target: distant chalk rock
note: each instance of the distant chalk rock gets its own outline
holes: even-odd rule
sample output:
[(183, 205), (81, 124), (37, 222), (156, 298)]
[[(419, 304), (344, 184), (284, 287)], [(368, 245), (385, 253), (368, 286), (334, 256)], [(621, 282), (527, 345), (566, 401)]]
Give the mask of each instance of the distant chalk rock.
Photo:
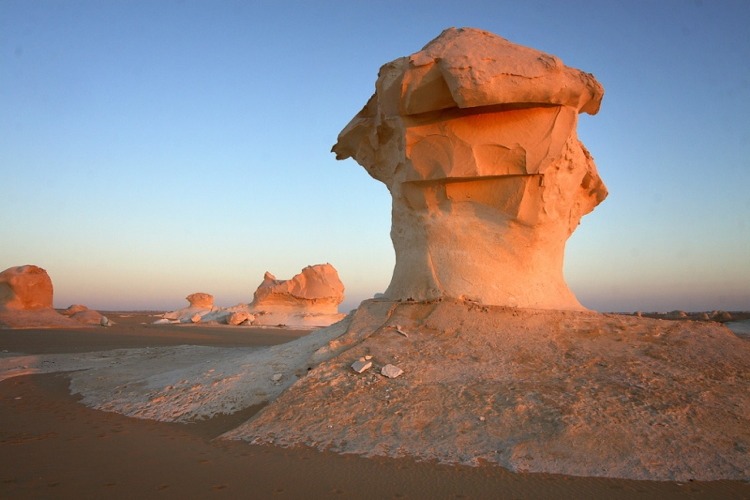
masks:
[(191, 308), (212, 309), (214, 305), (214, 298), (211, 294), (204, 293), (198, 292), (200, 293), (194, 293), (187, 296), (186, 299), (189, 303)]
[(247, 312), (241, 311), (230, 313), (230, 315), (227, 318), (227, 324), (235, 326), (245, 323), (252, 323), (255, 319), (254, 315)]
[(254, 293), (254, 299), (249, 308), (256, 316), (255, 324), (295, 326), (327, 326), (340, 320), (346, 315), (338, 313), (338, 307), (344, 298), (344, 287), (335, 268), (330, 263), (306, 266), (301, 273), (288, 280), (279, 280), (269, 272), (265, 273), (263, 281)]
[(218, 310), (213, 304), (214, 298), (211, 294), (199, 292), (188, 295), (186, 299), (189, 303), (188, 307), (165, 313), (162, 318), (172, 322), (187, 323), (194, 323), (212, 321), (219, 319), (216, 314)]

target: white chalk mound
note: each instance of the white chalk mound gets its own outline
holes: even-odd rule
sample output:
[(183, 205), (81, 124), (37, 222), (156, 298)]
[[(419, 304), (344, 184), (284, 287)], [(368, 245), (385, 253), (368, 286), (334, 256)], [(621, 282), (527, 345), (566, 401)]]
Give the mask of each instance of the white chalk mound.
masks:
[[(750, 341), (739, 338), (724, 326), (712, 322), (672, 321), (572, 311), (524, 310), (447, 300), (427, 303), (365, 301), (355, 313), (345, 334), (333, 339), (312, 357), (321, 363), (248, 422), (223, 437), (289, 446), (303, 444), (321, 449), (372, 456), (410, 456), (447, 463), (492, 463), (517, 471), (657, 480), (750, 479)], [(369, 356), (370, 370), (355, 369)]]

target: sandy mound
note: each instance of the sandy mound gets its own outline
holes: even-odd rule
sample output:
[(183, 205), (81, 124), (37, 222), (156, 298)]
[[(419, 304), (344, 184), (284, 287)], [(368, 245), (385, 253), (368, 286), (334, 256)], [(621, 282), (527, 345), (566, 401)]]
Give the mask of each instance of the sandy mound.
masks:
[[(719, 324), (662, 321), (645, 318), (577, 312), (519, 310), (449, 301), (430, 303), (396, 303), (368, 301), (359, 308), (347, 333), (319, 351), (319, 355), (340, 353), (318, 366), (250, 421), (224, 437), (288, 445), (302, 444), (335, 451), (367, 455), (412, 456), (452, 463), (492, 462), (516, 471), (666, 480), (750, 479), (750, 344)], [(365, 354), (373, 356), (374, 368), (359, 375), (349, 365)], [(401, 377), (387, 380), (378, 371), (389, 362), (405, 370)]]

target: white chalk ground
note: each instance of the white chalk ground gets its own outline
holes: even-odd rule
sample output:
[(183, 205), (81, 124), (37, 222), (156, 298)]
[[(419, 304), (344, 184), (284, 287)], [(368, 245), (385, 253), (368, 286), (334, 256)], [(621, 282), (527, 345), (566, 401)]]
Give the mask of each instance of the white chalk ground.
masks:
[(71, 393), (82, 395), (82, 402), (93, 408), (121, 413), (128, 416), (165, 421), (185, 422), (209, 418), (218, 414), (229, 414), (273, 399), (307, 372), (307, 361), (312, 353), (331, 339), (343, 333), (347, 323), (342, 323), (336, 327), (318, 331), (289, 343), (259, 348), (223, 348), (199, 346), (186, 346), (114, 350), (102, 352), (70, 354), (22, 355), (7, 353), (0, 354), (0, 381), (11, 377), (38, 373), (71, 372)]
[[(539, 311), (489, 307), (464, 302), (402, 303), (369, 300), (342, 322), (289, 343), (265, 348), (218, 348), (191, 346), (116, 350), (100, 353), (24, 356), (4, 352), (0, 357), (0, 379), (31, 373), (71, 371), (71, 391), (81, 395), (87, 406), (141, 418), (187, 422), (271, 401), (255, 417), (223, 437), (288, 446), (302, 445), (359, 455), (404, 456), (462, 464), (492, 463), (517, 471), (659, 480), (750, 479), (750, 341), (717, 324), (576, 312)], [(349, 365), (364, 355), (373, 356), (373, 368), (359, 375)], [(378, 373), (388, 363), (405, 370), (397, 379), (387, 379)]]

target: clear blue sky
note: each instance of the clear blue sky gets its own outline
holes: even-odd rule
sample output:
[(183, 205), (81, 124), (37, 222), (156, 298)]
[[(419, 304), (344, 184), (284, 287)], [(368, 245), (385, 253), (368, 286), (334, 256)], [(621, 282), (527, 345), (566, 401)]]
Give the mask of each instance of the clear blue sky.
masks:
[(339, 132), (370, 97), (381, 64), (416, 51), (449, 26), (472, 26), (559, 56), (565, 63), (594, 74), (607, 90), (599, 115), (581, 117), (579, 135), (594, 157), (611, 196), (586, 218), (567, 245), (566, 279), (584, 305), (599, 310), (750, 309), (750, 1), (563, 1), (298, 1), (0, 1), (0, 269), (31, 263), (47, 269), (54, 282), (56, 307), (79, 302), (98, 309), (171, 309), (184, 306), (187, 293), (211, 292), (222, 307), (250, 301), (266, 270), (287, 279), (309, 264), (330, 262), (337, 268), (348, 291), (344, 311), (387, 286), (395, 260), (390, 239), (390, 198), (385, 188), (351, 160), (337, 162), (329, 151)]

